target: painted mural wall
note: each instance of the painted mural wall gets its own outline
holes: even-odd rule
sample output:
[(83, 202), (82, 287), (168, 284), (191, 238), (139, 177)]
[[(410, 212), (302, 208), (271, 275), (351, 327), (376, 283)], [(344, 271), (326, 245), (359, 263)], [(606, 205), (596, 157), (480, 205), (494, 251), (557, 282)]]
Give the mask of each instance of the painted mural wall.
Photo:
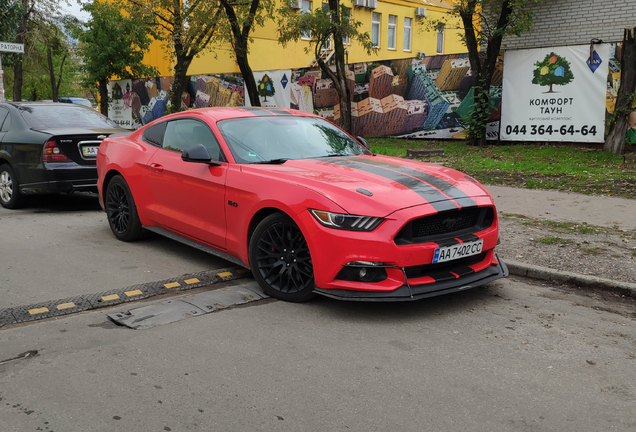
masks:
[[(354, 134), (364, 136), (406, 136), (412, 138), (464, 138), (465, 121), (473, 103), (473, 82), (467, 57), (464, 53), (426, 57), (352, 64), (347, 76), (350, 90), (353, 96), (352, 110)], [(262, 106), (281, 106), (315, 113), (337, 124), (340, 119), (338, 96), (331, 80), (324, 77), (320, 70), (297, 69), (289, 70), (255, 72)], [(123, 127), (135, 129), (167, 113), (168, 95), (172, 79), (168, 77), (111, 81), (109, 87), (112, 99), (108, 116)], [(198, 108), (212, 106), (249, 106), (240, 73), (220, 75), (202, 75), (190, 77), (187, 91), (182, 98), (182, 108)], [(497, 140), (503, 63), (499, 62), (497, 67), (492, 89), (494, 110), (489, 120), (488, 137)]]

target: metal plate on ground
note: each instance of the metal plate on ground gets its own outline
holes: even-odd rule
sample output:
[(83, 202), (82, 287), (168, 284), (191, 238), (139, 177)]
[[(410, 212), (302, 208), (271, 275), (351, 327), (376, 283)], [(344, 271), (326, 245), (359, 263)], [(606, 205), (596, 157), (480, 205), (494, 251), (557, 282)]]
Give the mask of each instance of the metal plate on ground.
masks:
[(187, 318), (204, 314), (234, 306), (244, 304), (263, 299), (268, 297), (261, 289), (255, 281), (246, 284), (228, 287), (188, 296), (130, 310), (126, 313), (116, 313), (108, 315), (109, 319), (120, 325), (135, 329), (145, 329), (182, 320)]

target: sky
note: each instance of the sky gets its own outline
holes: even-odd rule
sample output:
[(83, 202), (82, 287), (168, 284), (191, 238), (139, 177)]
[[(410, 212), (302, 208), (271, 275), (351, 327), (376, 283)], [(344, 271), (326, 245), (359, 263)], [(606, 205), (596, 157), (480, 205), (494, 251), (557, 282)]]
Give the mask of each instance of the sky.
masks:
[[(61, 10), (62, 8), (65, 12), (74, 16), (85, 22), (90, 18), (90, 14), (86, 12), (81, 10), (81, 6), (78, 2), (78, 0), (69, 0), (70, 5), (65, 4), (63, 1), (60, 2)], [(80, 0), (87, 4), (90, 1), (84, 0)]]

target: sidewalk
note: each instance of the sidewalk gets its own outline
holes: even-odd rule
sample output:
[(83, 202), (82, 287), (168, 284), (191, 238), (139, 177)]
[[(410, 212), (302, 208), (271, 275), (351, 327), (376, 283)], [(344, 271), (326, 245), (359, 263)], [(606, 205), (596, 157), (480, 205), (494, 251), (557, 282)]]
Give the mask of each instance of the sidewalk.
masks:
[[(520, 215), (541, 220), (581, 223), (602, 227), (615, 228), (628, 232), (636, 233), (636, 199), (629, 199), (579, 194), (566, 192), (526, 189), (489, 185), (487, 187), (493, 196), (499, 214)], [(520, 276), (549, 281), (557, 281), (572, 284), (582, 288), (597, 289), (613, 292), (636, 298), (636, 280), (630, 282), (615, 280), (588, 275), (570, 268), (562, 262), (549, 267), (539, 266), (527, 261), (527, 254), (522, 255), (524, 262), (516, 260), (520, 255), (513, 259), (514, 253), (503, 257), (500, 252), (500, 256), (507, 263), (511, 274)], [(634, 265), (632, 259), (626, 265)], [(526, 235), (525, 244), (530, 240)], [(544, 248), (548, 247), (529, 242)], [(601, 257), (593, 257), (594, 260)], [(517, 243), (513, 242), (515, 248)], [(560, 269), (550, 267), (561, 267)]]
[(510, 214), (519, 214), (532, 217), (558, 221), (577, 222), (606, 227), (616, 227), (623, 230), (636, 230), (636, 190), (634, 199), (627, 199), (601, 196), (585, 195), (567, 192), (516, 188), (490, 185), (486, 186), (493, 196), (498, 211)]

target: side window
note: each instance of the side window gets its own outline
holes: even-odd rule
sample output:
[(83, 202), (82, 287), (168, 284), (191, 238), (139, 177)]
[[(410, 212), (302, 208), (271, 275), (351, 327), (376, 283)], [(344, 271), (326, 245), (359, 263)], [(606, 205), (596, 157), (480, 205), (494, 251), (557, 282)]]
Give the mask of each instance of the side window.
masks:
[(163, 148), (180, 153), (187, 148), (197, 144), (203, 144), (207, 149), (210, 155), (213, 160), (221, 160), (221, 154), (218, 142), (207, 125), (200, 121), (192, 119), (181, 119), (168, 122), (164, 135)]
[(9, 112), (6, 108), (0, 107), (0, 131), (4, 131), (8, 130), (8, 124), (11, 122), (7, 121), (7, 122), (6, 128), (4, 125), (5, 119), (9, 118), (8, 117)]
[(144, 141), (153, 145), (161, 147), (163, 142), (164, 132), (166, 128), (166, 122), (163, 122), (152, 126), (144, 130), (142, 137)]

